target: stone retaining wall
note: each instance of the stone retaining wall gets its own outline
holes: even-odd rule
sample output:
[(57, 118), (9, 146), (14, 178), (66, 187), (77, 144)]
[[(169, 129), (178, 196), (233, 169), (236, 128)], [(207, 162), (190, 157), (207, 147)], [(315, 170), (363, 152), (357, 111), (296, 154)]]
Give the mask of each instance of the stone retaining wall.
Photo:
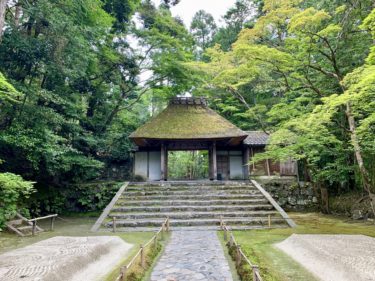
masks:
[(312, 186), (308, 183), (298, 183), (295, 177), (281, 177), (273, 176), (269, 177), (265, 176), (258, 177), (253, 177), (266, 191), (270, 193), (272, 197), (276, 200), (281, 207), (286, 210), (297, 211), (309, 210), (318, 208), (318, 201), (314, 193)]

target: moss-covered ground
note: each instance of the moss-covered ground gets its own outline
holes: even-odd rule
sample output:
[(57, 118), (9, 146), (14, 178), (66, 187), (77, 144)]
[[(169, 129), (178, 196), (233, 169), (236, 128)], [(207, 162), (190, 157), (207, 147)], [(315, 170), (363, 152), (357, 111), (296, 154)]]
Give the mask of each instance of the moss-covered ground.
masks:
[[(244, 252), (250, 259), (253, 263), (259, 265), (261, 274), (265, 281), (308, 281), (317, 280), (314, 276), (307, 271), (298, 263), (280, 250), (273, 246), (274, 244), (282, 241), (294, 233), (299, 234), (361, 234), (375, 237), (375, 225), (369, 223), (355, 222), (342, 217), (331, 216), (315, 213), (291, 213), (290, 215), (299, 226), (294, 229), (289, 228), (283, 229), (257, 230), (241, 231), (234, 231), (234, 235)], [(222, 233), (220, 233), (221, 240), (223, 238)]]

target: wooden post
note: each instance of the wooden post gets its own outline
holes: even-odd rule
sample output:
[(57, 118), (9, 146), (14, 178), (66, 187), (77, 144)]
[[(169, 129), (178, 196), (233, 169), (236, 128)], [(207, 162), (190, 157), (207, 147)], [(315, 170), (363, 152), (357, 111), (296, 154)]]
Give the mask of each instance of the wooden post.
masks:
[(145, 268), (145, 253), (143, 245), (141, 243), (140, 247), (141, 251), (140, 253), (141, 259), (141, 266), (144, 270)]
[(53, 231), (54, 227), (54, 225), (55, 217), (51, 217), (50, 227), (50, 231)]
[(271, 175), (270, 170), (270, 168), (269, 159), (266, 159), (266, 161), (267, 175), (270, 176)]
[(120, 277), (121, 275), (120, 280), (121, 281), (126, 281), (127, 266), (126, 265), (122, 267), (121, 266), (120, 272)]
[(166, 177), (165, 170), (165, 145), (163, 142), (161, 145), (161, 180), (165, 180), (165, 175)]
[(232, 235), (230, 235), (229, 246), (232, 247), (233, 245), (233, 239)]
[(32, 235), (34, 236), (36, 233), (36, 221), (35, 219), (32, 223)]
[(214, 180), (213, 169), (213, 164), (212, 151), (212, 147), (213, 146), (209, 145), (208, 155), (209, 161), (209, 178), (210, 180)]
[(217, 158), (216, 145), (216, 141), (214, 141), (212, 147), (212, 161), (213, 167), (212, 165), (213, 169), (213, 179), (216, 180), (217, 180)]
[(245, 180), (249, 179), (249, 174), (250, 176), (249, 169), (249, 165), (250, 155), (250, 151), (249, 146), (246, 146), (245, 150), (243, 152), (243, 172), (244, 178)]
[(228, 239), (227, 229), (225, 227), (224, 229), (224, 241), (227, 241)]
[(162, 227), (161, 236), (161, 240), (164, 240), (164, 229), (165, 225), (163, 222)]
[(236, 252), (237, 256), (236, 254), (236, 264), (238, 267), (241, 263), (242, 255), (241, 257), (240, 245), (237, 245)]
[(166, 232), (169, 232), (170, 228), (170, 224), (169, 217), (167, 217), (166, 224)]
[(220, 227), (222, 231), (223, 229), (223, 218), (224, 217), (220, 216)]
[(153, 240), (154, 248), (155, 250), (157, 246), (157, 235), (155, 235)]
[(115, 234), (116, 230), (116, 217), (112, 217), (112, 225), (113, 231)]
[(253, 277), (253, 281), (258, 281), (257, 274), (259, 271), (259, 267), (256, 265), (252, 265)]
[(271, 228), (271, 215), (268, 215), (268, 227)]

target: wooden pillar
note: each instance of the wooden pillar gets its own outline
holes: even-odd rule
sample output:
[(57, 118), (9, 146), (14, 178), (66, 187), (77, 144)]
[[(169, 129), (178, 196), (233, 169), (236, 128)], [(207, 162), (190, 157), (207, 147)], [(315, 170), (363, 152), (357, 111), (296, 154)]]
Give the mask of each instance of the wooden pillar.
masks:
[(166, 156), (166, 147), (164, 143), (162, 143), (161, 146), (161, 180), (166, 180), (167, 178), (167, 173)]
[(212, 159), (213, 179), (216, 180), (217, 180), (217, 156), (216, 147), (216, 143), (214, 140), (212, 147)]
[(209, 179), (212, 180), (214, 179), (213, 173), (213, 169), (212, 154), (212, 147), (213, 146), (209, 145), (208, 152), (208, 160), (209, 168), (208, 166), (209, 172)]
[(168, 179), (168, 150), (166, 146), (165, 149), (165, 158), (164, 175), (165, 175), (164, 180), (167, 181)]
[(266, 163), (267, 175), (270, 176), (271, 175), (270, 168), (270, 164), (269, 159), (266, 159)]
[(249, 179), (249, 174), (250, 176), (249, 169), (249, 165), (248, 165), (250, 158), (250, 149), (247, 145), (243, 151), (243, 173), (244, 179)]

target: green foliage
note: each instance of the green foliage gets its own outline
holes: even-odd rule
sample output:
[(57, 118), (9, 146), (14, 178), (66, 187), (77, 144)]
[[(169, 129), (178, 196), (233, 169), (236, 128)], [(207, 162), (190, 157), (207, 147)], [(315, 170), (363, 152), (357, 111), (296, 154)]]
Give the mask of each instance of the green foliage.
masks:
[(203, 51), (204, 50), (208, 47), (214, 36), (217, 27), (214, 19), (212, 15), (208, 13), (203, 10), (198, 10), (195, 14), (192, 20), (190, 27), (191, 32), (195, 40), (196, 44), (199, 48), (199, 52)]
[(0, 173), (0, 231), (3, 226), (5, 222), (13, 217), (20, 208), (23, 208), (25, 204), (24, 200), (28, 198), (31, 193), (35, 191), (33, 185), (34, 183), (30, 181), (26, 181), (20, 176), (15, 174), (9, 173)]
[[(0, 170), (14, 172), (38, 182), (37, 187), (40, 191), (39, 201), (32, 202), (35, 213), (56, 211), (60, 212), (69, 200), (73, 200), (69, 194), (62, 194), (61, 190), (72, 184), (96, 179), (109, 174), (108, 170), (116, 165), (130, 166), (133, 145), (127, 136), (150, 117), (148, 104), (150, 96), (162, 102), (171, 96), (190, 89), (194, 83), (182, 63), (193, 58), (193, 39), (181, 22), (173, 18), (166, 6), (175, 4), (179, 1), (164, 1), (164, 6), (158, 9), (149, 1), (129, 0), (86, 0), (78, 1), (66, 0), (60, 1), (42, 0), (38, 1), (19, 1), (20, 17), (16, 20), (14, 7), (10, 8), (6, 20), (6, 28), (0, 44), (0, 109), (0, 158), (5, 160)], [(95, 207), (102, 208), (101, 199), (76, 192), (77, 196), (83, 196), (82, 209), (88, 210), (89, 200), (93, 200)], [(132, 21), (136, 11), (141, 24), (136, 26)], [(140, 81), (144, 72), (153, 74), (144, 81)]]
[[(349, 7), (344, 1), (332, 1), (285, 0), (281, 1), (265, 0), (262, 12), (255, 23), (247, 28), (243, 28), (237, 40), (228, 51), (224, 52), (217, 46), (207, 49), (206, 55), (208, 62), (190, 63), (189, 67), (201, 75), (201, 86), (196, 92), (204, 92), (216, 98), (214, 104), (219, 111), (244, 129), (251, 128), (264, 130), (273, 134), (265, 153), (254, 158), (253, 162), (271, 158), (277, 160), (286, 160), (290, 157), (300, 161), (307, 167), (305, 176), (319, 186), (329, 187), (332, 191), (358, 188), (359, 170), (354, 156), (353, 135), (358, 138), (366, 167), (372, 177), (375, 173), (372, 163), (374, 158), (374, 77), (373, 60), (374, 48), (370, 48), (374, 27), (374, 13), (371, 1), (363, 1)], [(349, 131), (348, 118), (346, 107), (350, 103), (355, 122), (355, 131)]]
[(28, 203), (29, 208), (32, 215), (37, 216), (46, 213), (54, 213), (63, 214), (69, 212), (97, 212), (103, 210), (109, 203), (120, 187), (121, 183), (109, 181), (104, 181), (102, 182), (95, 182), (83, 184), (71, 184), (61, 188), (54, 188), (46, 186), (44, 187), (38, 187), (38, 192), (32, 195)]
[(208, 155), (207, 151), (178, 151), (174, 152), (170, 152), (168, 155), (168, 160), (169, 166), (168, 174), (171, 179), (181, 179), (188, 180), (199, 179), (203, 179), (208, 177)]

